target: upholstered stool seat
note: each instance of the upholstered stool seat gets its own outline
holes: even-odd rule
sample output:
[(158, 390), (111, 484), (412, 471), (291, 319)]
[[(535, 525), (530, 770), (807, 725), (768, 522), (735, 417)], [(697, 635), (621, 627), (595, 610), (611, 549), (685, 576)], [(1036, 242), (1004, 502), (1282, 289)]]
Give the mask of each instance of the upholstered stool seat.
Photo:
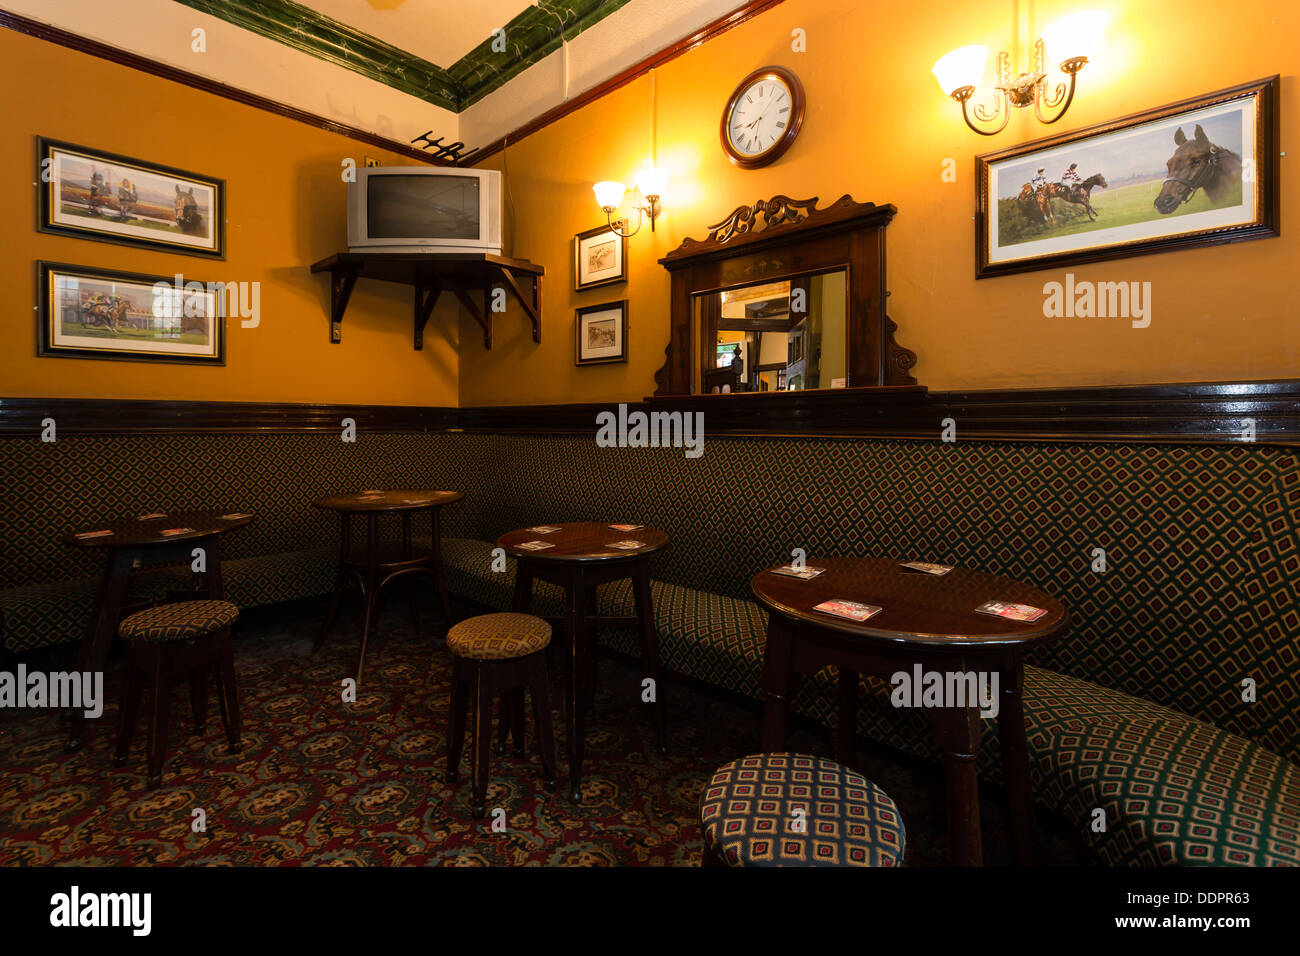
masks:
[(491, 730), (492, 703), (499, 693), (502, 701), (501, 730), (503, 741), (508, 730), (514, 734), (516, 755), (524, 756), (524, 690), (530, 695), (545, 785), (552, 790), (555, 785), (555, 758), (545, 651), (551, 640), (551, 626), (541, 618), (521, 613), (492, 613), (468, 619), (454, 625), (446, 635), (454, 666), (447, 754), (447, 780), (453, 783), (457, 778), (470, 699), (474, 704), (471, 746), (473, 781), (471, 807), (475, 816), (482, 816), (486, 809), (486, 796), (492, 735)]
[(551, 627), (546, 621), (532, 615), (519, 613), (493, 613), (470, 618), (452, 626), (447, 635), (448, 648), (455, 656), (477, 660), (499, 660), (523, 657), (545, 649), (551, 641)]
[(122, 620), (119, 626), (119, 634), (124, 640), (161, 641), (182, 640), (198, 637), (230, 627), (239, 617), (239, 608), (230, 602), (215, 600), (197, 600), (163, 605), (138, 612)]
[(231, 628), (239, 616), (238, 606), (222, 600), (193, 600), (153, 607), (125, 618), (119, 625), (118, 635), (129, 644), (114, 764), (122, 767), (126, 762), (145, 685), (150, 685), (152, 695), (147, 786), (152, 789), (160, 785), (166, 755), (171, 687), (177, 677), (189, 679), (191, 706), (198, 734), (206, 729), (209, 674), (216, 678), (218, 704), (232, 754), (239, 749), (240, 723), (234, 673)]
[(748, 756), (725, 764), (715, 772), (700, 800), (700, 818), (704, 835), (704, 865), (749, 866), (901, 866), (906, 833), (898, 810), (889, 796), (857, 772), (828, 759), (791, 753), (771, 753)]

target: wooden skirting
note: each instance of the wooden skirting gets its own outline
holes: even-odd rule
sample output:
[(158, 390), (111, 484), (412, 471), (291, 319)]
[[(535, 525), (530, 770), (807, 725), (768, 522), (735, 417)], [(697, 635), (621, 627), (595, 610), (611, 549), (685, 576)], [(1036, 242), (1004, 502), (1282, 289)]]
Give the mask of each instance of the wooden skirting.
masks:
[[(1300, 379), (1267, 382), (1150, 385), (1086, 388), (928, 392), (923, 388), (852, 389), (805, 392), (668, 397), (628, 403), (628, 411), (702, 412), (706, 435), (899, 438), (937, 440), (949, 418), (958, 439), (1235, 443), (1247, 440), (1247, 422), (1253, 421), (1257, 443), (1300, 444)], [(0, 398), (0, 436), (38, 436), (47, 417), (55, 420), (58, 437), (81, 434), (181, 433), (282, 433), (340, 431), (345, 418), (353, 419), (359, 432), (595, 433), (598, 412), (617, 409), (618, 402), (457, 408), (441, 407), (68, 399)]]

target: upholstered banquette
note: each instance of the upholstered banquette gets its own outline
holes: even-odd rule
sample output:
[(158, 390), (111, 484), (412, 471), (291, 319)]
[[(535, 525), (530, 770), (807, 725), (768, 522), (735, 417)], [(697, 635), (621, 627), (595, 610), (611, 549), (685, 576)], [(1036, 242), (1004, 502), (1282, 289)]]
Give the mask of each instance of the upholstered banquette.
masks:
[[(1071, 633), (1031, 656), (1024, 695), (1036, 796), (1084, 834), (1108, 864), (1300, 864), (1300, 619), (1300, 464), (1292, 450), (1262, 446), (765, 438), (709, 438), (702, 458), (686, 459), (681, 450), (599, 448), (590, 435), (366, 434), (350, 446), (329, 435), (276, 435), (72, 437), (44, 447), (36, 439), (0, 441), (9, 493), (0, 500), (5, 542), (0, 578), (5, 647), (12, 652), (79, 638), (93, 597), (94, 557), (58, 544), (59, 533), (88, 518), (170, 507), (220, 507), (257, 512), (255, 524), (227, 537), (228, 597), (245, 606), (326, 592), (334, 565), (336, 527), (309, 503), (322, 494), (361, 487), (455, 487), (467, 496), (444, 513), (444, 559), (451, 591), (490, 607), (509, 607), (514, 570), (492, 571), (491, 549), (500, 532), (541, 521), (611, 520), (652, 524), (670, 533), (674, 544), (651, 565), (662, 658), (673, 671), (757, 697), (767, 619), (747, 594), (750, 575), (801, 548), (809, 554), (876, 554), (964, 564), (1033, 581), (1057, 595), (1074, 613)], [(891, 708), (882, 685), (866, 683), (858, 730), (865, 737), (924, 756), (935, 755), (923, 715)], [(794, 702), (795, 710), (827, 723), (835, 721), (833, 673), (807, 676)], [(612, 585), (599, 596), (604, 608), (628, 614), (632, 599), (627, 585)], [(980, 764), (990, 779), (998, 779), (997, 738), (988, 721)], [(634, 654), (634, 634), (609, 630), (600, 640)], [(557, 609), (557, 595), (540, 586), (538, 610)]]

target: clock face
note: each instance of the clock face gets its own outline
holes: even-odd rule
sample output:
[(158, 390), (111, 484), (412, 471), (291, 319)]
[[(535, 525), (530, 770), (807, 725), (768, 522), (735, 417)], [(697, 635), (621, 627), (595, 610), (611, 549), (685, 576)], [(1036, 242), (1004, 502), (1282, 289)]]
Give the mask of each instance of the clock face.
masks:
[(732, 162), (743, 167), (754, 168), (772, 162), (786, 150), (793, 141), (801, 125), (804, 107), (802, 86), (791, 71), (776, 67), (767, 67), (745, 78), (731, 97), (724, 112), (721, 131), (724, 148)]

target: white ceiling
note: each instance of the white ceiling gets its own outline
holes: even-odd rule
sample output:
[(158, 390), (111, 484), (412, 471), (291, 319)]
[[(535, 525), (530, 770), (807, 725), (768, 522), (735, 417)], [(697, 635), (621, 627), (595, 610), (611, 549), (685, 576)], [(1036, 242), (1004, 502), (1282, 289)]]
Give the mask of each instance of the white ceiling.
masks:
[(299, 0), (303, 5), (444, 68), (448, 67), (533, 3), (528, 0)]

